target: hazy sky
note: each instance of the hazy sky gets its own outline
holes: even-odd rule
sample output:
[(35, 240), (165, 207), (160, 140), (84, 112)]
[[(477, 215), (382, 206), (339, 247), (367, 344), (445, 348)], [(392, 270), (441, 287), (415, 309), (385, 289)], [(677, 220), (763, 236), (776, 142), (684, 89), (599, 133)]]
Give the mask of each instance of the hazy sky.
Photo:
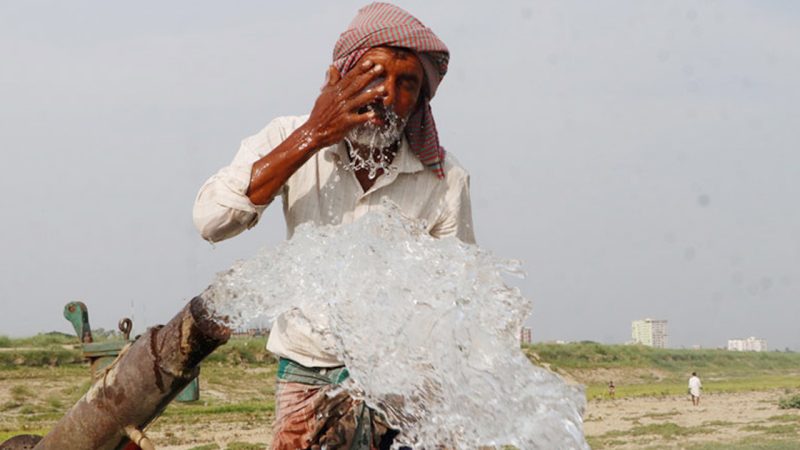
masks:
[[(800, 347), (800, 3), (791, 1), (399, 1), (433, 29), (452, 50), (450, 70), (432, 104), (443, 144), (470, 170), (478, 243), (500, 255), (523, 260), (529, 277), (518, 285), (537, 305), (531, 321), (534, 340), (593, 340), (617, 344), (630, 339), (630, 320), (647, 317), (668, 319), (671, 346), (723, 346), (728, 338), (755, 336), (767, 339), (771, 348)], [(270, 210), (255, 229), (213, 247), (200, 239), (191, 222), (194, 195), (207, 177), (231, 160), (242, 139), (256, 132), (275, 116), (308, 113), (321, 84), (334, 42), (363, 2), (345, 1), (202, 1), (139, 2), (0, 0), (0, 132), (2, 209), (0, 266), (1, 333), (16, 336), (51, 330), (72, 331), (61, 310), (72, 299), (87, 302), (93, 327), (113, 328), (120, 317), (133, 314), (136, 330), (168, 320), (218, 272), (264, 245), (274, 245), (286, 235), (279, 209)]]

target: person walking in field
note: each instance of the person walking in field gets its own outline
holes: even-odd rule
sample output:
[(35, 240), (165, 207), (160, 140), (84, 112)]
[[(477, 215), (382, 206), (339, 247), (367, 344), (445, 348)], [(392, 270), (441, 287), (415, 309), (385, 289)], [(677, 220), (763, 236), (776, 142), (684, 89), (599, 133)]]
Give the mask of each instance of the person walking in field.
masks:
[(694, 406), (699, 406), (700, 400), (700, 395), (702, 387), (702, 384), (696, 372), (693, 372), (688, 382), (688, 387), (692, 402)]

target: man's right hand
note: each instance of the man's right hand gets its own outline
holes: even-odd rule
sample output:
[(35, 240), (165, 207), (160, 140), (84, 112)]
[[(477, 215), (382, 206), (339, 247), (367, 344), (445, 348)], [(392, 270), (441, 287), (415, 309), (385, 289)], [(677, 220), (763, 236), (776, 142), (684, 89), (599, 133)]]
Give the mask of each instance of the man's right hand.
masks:
[(375, 112), (358, 110), (385, 95), (385, 88), (381, 85), (364, 90), (373, 80), (383, 72), (384, 68), (366, 60), (342, 77), (336, 68), (332, 66), (328, 69), (327, 80), (306, 123), (297, 129), (269, 153), (254, 163), (251, 172), (250, 183), (246, 193), (253, 205), (264, 205), (270, 203), (281, 187), (296, 170), (315, 153), (325, 147), (333, 145), (341, 141), (351, 129), (371, 119)]
[(318, 149), (326, 147), (340, 142), (350, 130), (374, 117), (374, 111), (368, 111), (359, 113), (359, 109), (373, 102), (377, 99), (385, 95), (385, 87), (380, 85), (364, 90), (374, 79), (382, 73), (384, 69), (380, 64), (376, 65), (371, 60), (364, 60), (343, 77), (334, 66), (330, 66), (327, 73), (326, 82), (318, 97), (307, 121), (302, 127), (308, 134), (311, 140), (311, 147)]

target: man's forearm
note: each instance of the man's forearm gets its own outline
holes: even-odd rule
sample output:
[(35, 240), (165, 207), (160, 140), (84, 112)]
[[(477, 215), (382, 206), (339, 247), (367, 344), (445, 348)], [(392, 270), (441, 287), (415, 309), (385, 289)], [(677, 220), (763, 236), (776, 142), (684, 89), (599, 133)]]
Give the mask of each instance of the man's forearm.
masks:
[(246, 195), (254, 205), (264, 205), (272, 201), (286, 181), (317, 151), (322, 147), (312, 137), (312, 133), (302, 126), (291, 134), (280, 144), (269, 153), (254, 163), (252, 167), (250, 182)]
[(372, 89), (367, 88), (369, 83), (384, 70), (382, 66), (368, 59), (343, 77), (334, 66), (329, 67), (327, 82), (317, 99), (306, 123), (295, 131), (285, 140), (268, 154), (257, 161), (253, 165), (249, 187), (246, 194), (254, 205), (264, 205), (270, 202), (293, 173), (297, 171), (315, 152), (326, 146), (332, 145), (342, 140), (351, 129), (372, 119), (375, 115), (374, 111), (357, 112), (363, 107), (386, 96), (386, 89), (382, 85)]

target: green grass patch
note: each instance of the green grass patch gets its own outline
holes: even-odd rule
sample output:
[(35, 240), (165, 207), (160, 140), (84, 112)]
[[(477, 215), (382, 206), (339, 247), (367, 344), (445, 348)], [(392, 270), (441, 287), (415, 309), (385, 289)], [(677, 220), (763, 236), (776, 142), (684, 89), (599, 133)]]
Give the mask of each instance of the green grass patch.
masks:
[(800, 394), (789, 397), (781, 399), (779, 402), (779, 408), (784, 409), (800, 409)]
[(702, 426), (721, 427), (727, 427), (731, 426), (736, 425), (734, 422), (719, 420), (712, 420), (714, 421), (709, 421), (703, 422)]
[(58, 346), (51, 346), (47, 348), (35, 348), (29, 349), (16, 347), (11, 350), (0, 351), (0, 369), (6, 369), (21, 366), (33, 367), (54, 366), (60, 366), (72, 364), (80, 364), (83, 360), (80, 350), (65, 348)]
[(24, 427), (18, 430), (0, 430), (0, 444), (11, 438), (19, 435), (28, 434), (38, 435), (43, 436), (49, 432), (49, 429), (43, 428), (24, 428)]
[[(774, 440), (776, 439), (766, 440), (761, 437), (750, 437), (739, 441), (730, 443), (729, 442), (721, 443), (704, 443), (694, 444), (683, 447), (687, 450), (798, 450), (798, 445), (796, 440)], [(657, 447), (651, 447), (646, 450), (655, 450), (660, 449)]]
[(768, 418), (768, 421), (787, 422), (796, 422), (800, 423), (800, 415), (786, 414), (774, 416)]
[(226, 450), (263, 450), (266, 444), (256, 444), (240, 442), (234, 442), (226, 445)]
[(228, 365), (242, 365), (259, 366), (272, 365), (278, 363), (273, 355), (266, 350), (266, 345), (267, 337), (261, 337), (233, 337), (224, 345), (219, 348), (206, 359), (205, 364), (221, 363)]
[(684, 375), (693, 371), (699, 371), (701, 376), (716, 373), (728, 373), (734, 375), (747, 375), (772, 370), (782, 370), (797, 371), (800, 366), (800, 353), (768, 352), (735, 352), (714, 349), (702, 350), (670, 349), (659, 349), (634, 345), (606, 345), (586, 342), (565, 344), (536, 344), (523, 346), (523, 350), (531, 356), (536, 355), (542, 362), (566, 369), (615, 368), (655, 368), (669, 372)]
[(757, 432), (765, 434), (791, 435), (798, 433), (798, 425), (789, 423), (783, 423), (785, 424), (771, 425), (749, 425), (742, 427), (742, 430), (747, 431)]
[(35, 397), (35, 393), (24, 385), (14, 385), (10, 390), (11, 395), (15, 402), (21, 402), (31, 398)]
[(271, 398), (270, 400), (223, 404), (204, 406), (206, 405), (183, 405), (176, 403), (172, 403), (164, 413), (163, 416), (167, 417), (172, 416), (189, 416), (208, 415), (231, 414), (242, 414), (271, 413), (275, 411), (274, 402)]
[[(782, 389), (800, 389), (800, 377), (792, 375), (780, 374), (754, 374), (754, 375), (704, 381), (704, 394), (730, 393)], [(687, 395), (686, 381), (682, 379), (669, 378), (658, 382), (627, 384), (621, 384), (616, 387), (617, 398), (652, 396), (661, 397)], [(604, 383), (588, 384), (586, 391), (587, 399), (605, 400), (607, 388)]]
[(700, 426), (696, 427), (684, 427), (671, 422), (664, 422), (638, 426), (635, 427), (625, 434), (632, 436), (656, 435), (666, 439), (672, 439), (699, 434), (705, 434), (713, 431), (708, 428)]
[(714, 430), (705, 426), (686, 427), (670, 422), (663, 422), (644, 425), (638, 425), (626, 431), (617, 430), (608, 432), (600, 436), (591, 436), (586, 439), (592, 448), (598, 449), (609, 448), (613, 448), (621, 443), (628, 443), (632, 437), (640, 438), (649, 437), (658, 437), (665, 440), (673, 440), (690, 436), (702, 434), (712, 433)]

